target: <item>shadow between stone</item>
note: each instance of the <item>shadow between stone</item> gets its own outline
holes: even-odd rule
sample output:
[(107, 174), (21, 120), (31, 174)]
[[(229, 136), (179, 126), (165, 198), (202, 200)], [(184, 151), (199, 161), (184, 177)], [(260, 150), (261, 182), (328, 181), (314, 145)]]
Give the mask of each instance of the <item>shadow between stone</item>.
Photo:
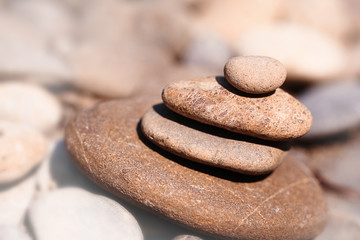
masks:
[(260, 94), (252, 94), (246, 93), (237, 89), (230, 84), (226, 79), (225, 77), (220, 76), (216, 76), (215, 79), (218, 83), (220, 85), (227, 90), (232, 93), (243, 97), (252, 98), (261, 98), (270, 96), (274, 94), (275, 92), (275, 90), (268, 93)]
[(210, 125), (204, 124), (188, 118), (182, 116), (174, 112), (167, 108), (165, 104), (161, 103), (153, 106), (153, 110), (161, 116), (167, 119), (175, 122), (182, 125), (204, 133), (225, 139), (229, 139), (237, 141), (241, 141), (245, 142), (277, 148), (284, 151), (288, 151), (292, 144), (288, 141), (269, 141), (237, 133), (233, 132), (220, 128)]
[(137, 126), (136, 130), (139, 138), (147, 147), (156, 152), (165, 158), (178, 164), (182, 166), (193, 170), (199, 172), (218, 178), (234, 182), (238, 182), (249, 183), (261, 181), (268, 177), (272, 173), (261, 175), (247, 175), (231, 171), (225, 169), (219, 168), (185, 159), (164, 150), (156, 145), (146, 138), (141, 129), (141, 119)]

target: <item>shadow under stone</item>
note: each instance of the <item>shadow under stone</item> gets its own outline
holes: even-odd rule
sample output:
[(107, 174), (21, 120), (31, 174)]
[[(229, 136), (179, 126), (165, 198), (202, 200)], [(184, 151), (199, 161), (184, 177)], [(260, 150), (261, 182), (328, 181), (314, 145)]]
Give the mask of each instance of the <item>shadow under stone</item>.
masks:
[(59, 141), (55, 146), (51, 156), (50, 157), (49, 167), (51, 177), (56, 184), (57, 188), (70, 187), (78, 187), (89, 191), (94, 193), (98, 193), (102, 191), (102, 190), (79, 170), (73, 162), (66, 149), (64, 141)]
[(218, 137), (226, 139), (251, 143), (281, 149), (279, 150), (288, 151), (292, 144), (288, 141), (269, 141), (233, 132), (217, 127), (210, 125), (204, 124), (199, 122), (182, 116), (174, 112), (167, 108), (165, 104), (161, 103), (153, 106), (153, 110), (161, 116), (169, 120), (173, 121), (177, 123), (201, 132)]
[(12, 181), (7, 183), (0, 183), (0, 192), (8, 190), (15, 187), (23, 181), (27, 181), (25, 180), (31, 177), (29, 176), (35, 175), (41, 163), (39, 163), (23, 176), (18, 179)]
[(237, 89), (230, 84), (226, 79), (225, 77), (220, 76), (216, 76), (215, 79), (218, 83), (220, 85), (227, 90), (236, 95), (249, 98), (261, 98), (270, 96), (276, 92), (274, 91), (272, 91), (268, 93), (260, 94), (252, 94), (246, 93)]
[(165, 158), (178, 164), (182, 166), (193, 170), (199, 172), (219, 178), (234, 182), (239, 182), (248, 183), (255, 182), (263, 180), (268, 177), (272, 173), (261, 175), (247, 175), (208, 165), (196, 162), (180, 157), (169, 152), (159, 147), (146, 138), (141, 129), (141, 119), (137, 126), (137, 133), (139, 138), (147, 147), (163, 156)]

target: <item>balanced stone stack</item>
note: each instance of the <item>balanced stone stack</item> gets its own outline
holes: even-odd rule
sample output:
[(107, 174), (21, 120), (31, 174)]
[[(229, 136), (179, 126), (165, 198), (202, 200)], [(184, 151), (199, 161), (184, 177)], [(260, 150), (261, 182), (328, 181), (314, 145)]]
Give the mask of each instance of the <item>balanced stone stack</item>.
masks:
[(142, 120), (142, 131), (149, 140), (168, 151), (184, 158), (241, 173), (254, 175), (265, 174), (275, 169), (282, 161), (290, 145), (286, 141), (300, 137), (310, 130), (312, 119), (311, 114), (308, 109), (286, 92), (278, 88), (284, 83), (286, 76), (286, 71), (283, 65), (277, 60), (267, 57), (248, 56), (231, 58), (224, 67), (225, 77), (210, 77), (173, 83), (167, 86), (163, 91), (162, 97), (165, 104), (156, 105), (145, 114)]
[[(312, 120), (311, 114), (301, 103), (284, 91), (278, 88), (285, 80), (286, 72), (283, 66), (276, 60), (265, 57), (241, 57), (231, 59), (225, 66), (225, 77), (210, 77), (170, 84), (163, 91), (163, 104), (153, 105), (155, 100), (141, 97), (105, 102), (81, 112), (68, 125), (66, 131), (66, 142), (68, 150), (74, 161), (81, 171), (100, 186), (117, 196), (190, 229), (223, 239), (311, 239), (321, 232), (325, 225), (326, 213), (326, 206), (320, 186), (307, 170), (286, 155), (289, 145), (288, 141), (304, 135), (310, 128)], [(144, 114), (145, 110), (151, 108)]]

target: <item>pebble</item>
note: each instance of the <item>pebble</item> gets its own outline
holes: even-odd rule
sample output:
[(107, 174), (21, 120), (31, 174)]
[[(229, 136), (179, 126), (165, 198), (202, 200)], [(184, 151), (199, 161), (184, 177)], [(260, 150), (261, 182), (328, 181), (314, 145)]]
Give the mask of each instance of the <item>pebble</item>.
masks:
[(43, 132), (49, 131), (55, 128), (59, 123), (62, 117), (62, 107), (59, 101), (50, 93), (38, 85), (20, 82), (0, 82), (0, 118), (4, 120), (21, 123), (28, 125)]
[(31, 237), (19, 227), (18, 226), (6, 225), (2, 225), (4, 226), (0, 226), (0, 239), (3, 240), (31, 240)]
[[(354, 28), (354, 20), (351, 15), (350, 6), (349, 1), (335, 0), (304, 0), (302, 1), (292, 0), (282, 1), (281, 18), (286, 21), (300, 23), (323, 32), (334, 37), (345, 41), (350, 36), (352, 31), (356, 31)], [(351, 9), (353, 9), (352, 5)]]
[(29, 210), (29, 220), (35, 236), (39, 240), (51, 239), (55, 240), (60, 239), (104, 239), (123, 239), (136, 240), (143, 239), (143, 235), (139, 226), (135, 219), (126, 209), (116, 202), (103, 196), (92, 194), (81, 189), (75, 188), (63, 188), (65, 189), (56, 190), (36, 200), (31, 206)]
[(177, 236), (171, 240), (203, 240), (203, 239), (196, 236), (188, 235), (181, 235)]
[(182, 159), (159, 149), (146, 140), (139, 130), (139, 120), (146, 109), (151, 106), (151, 100), (138, 98), (132, 99), (105, 102), (85, 111), (80, 112), (75, 119), (68, 124), (65, 136), (67, 148), (73, 159), (82, 172), (99, 185), (121, 198), (163, 216), (189, 228), (222, 238), (255, 239), (309, 239), (317, 235), (324, 228), (326, 216), (326, 207), (319, 184), (311, 177), (295, 162), (291, 159), (286, 159), (271, 175), (259, 177), (237, 174), (229, 171), (211, 167)]
[(25, 19), (21, 19), (16, 15), (11, 13), (7, 10), (0, 10), (0, 29), (3, 29), (0, 33), (0, 50), (1, 54), (0, 59), (0, 73), (2, 76), (15, 77), (27, 77), (31, 76), (40, 80), (51, 78), (62, 79), (67, 78), (71, 75), (69, 66), (57, 56), (49, 50), (46, 40), (41, 31)]
[(18, 225), (23, 222), (27, 209), (34, 195), (35, 191), (35, 178), (33, 174), (19, 182), (8, 184), (1, 184), (0, 187), (0, 226), (5, 225)]
[(100, 96), (110, 98), (122, 98), (130, 96), (141, 90), (144, 79), (150, 80), (153, 71), (160, 75), (159, 67), (164, 68), (164, 63), (162, 54), (154, 45), (152, 41), (145, 40), (146, 38), (140, 35), (138, 31), (133, 30), (140, 28), (140, 15), (138, 6), (139, 2), (134, 2), (110, 0), (111, 1), (92, 1), (87, 3), (83, 8), (79, 20), (79, 27), (76, 34), (80, 36), (73, 49), (70, 55), (70, 61), (74, 70), (74, 84), (79, 88)]
[(281, 86), (284, 82), (286, 78), (286, 70), (284, 66), (278, 61), (269, 57), (261, 56), (243, 56), (241, 57), (234, 57), (229, 60), (225, 65), (224, 70), (224, 74), (227, 81), (234, 87), (244, 92), (252, 94), (262, 94), (271, 92), (275, 90)]
[(310, 112), (302, 104), (289, 94), (281, 89), (277, 89), (273, 94), (262, 96), (247, 95), (234, 89), (223, 77), (209, 77), (187, 81), (182, 81), (170, 84), (164, 88), (162, 96), (165, 105), (172, 110), (186, 117), (235, 132), (267, 140), (272, 140), (277, 141), (294, 139), (303, 136), (311, 128), (312, 117)]
[(315, 82), (324, 81), (341, 76), (345, 69), (347, 64), (347, 54), (344, 46), (335, 40), (320, 32), (303, 25), (288, 23), (276, 23), (252, 30), (242, 36), (235, 47), (238, 55), (255, 55), (268, 56), (276, 59), (283, 63), (287, 71), (289, 80), (311, 82)]
[(326, 197), (328, 203), (329, 209), (329, 213), (328, 222), (326, 227), (322, 233), (313, 240), (336, 240), (340, 239), (353, 240), (357, 240), (360, 235), (360, 206), (358, 200), (350, 200), (327, 194)]
[(217, 74), (221, 74), (224, 62), (225, 62), (233, 55), (232, 51), (225, 41), (221, 37), (214, 34), (205, 32), (198, 34), (189, 42), (184, 51), (183, 62), (188, 65), (193, 66), (197, 66), (204, 67), (217, 70)]
[(198, 162), (246, 174), (256, 175), (268, 173), (278, 167), (286, 154), (286, 150), (290, 148), (290, 144), (283, 142), (272, 142), (249, 137), (197, 122), (181, 116), (171, 111), (163, 104), (158, 104), (149, 109), (144, 115), (141, 122), (142, 131), (147, 138), (164, 149), (182, 157)]
[(309, 89), (297, 97), (311, 112), (314, 118), (312, 127), (308, 133), (304, 137), (304, 139), (324, 138), (335, 134), (340, 133), (360, 125), (360, 83), (356, 82), (334, 82), (336, 83), (322, 84)]
[(45, 158), (48, 152), (48, 144), (44, 136), (35, 130), (23, 125), (4, 121), (0, 121), (0, 184), (7, 183), (20, 179), (28, 173)]
[[(360, 138), (358, 137), (351, 141), (348, 141), (346, 145), (342, 145), (333, 147), (338, 151), (332, 151), (333, 159), (328, 158), (328, 163), (323, 165), (319, 170), (322, 176), (334, 183), (340, 186), (354, 190), (360, 193), (360, 186), (359, 184), (360, 180), (360, 176), (358, 172), (360, 168), (360, 162), (359, 158), (360, 154)], [(324, 149), (326, 150), (330, 152), (330, 149)]]
[(191, 24), (197, 26), (198, 24), (200, 29), (208, 29), (216, 33), (220, 36), (223, 36), (228, 42), (233, 43), (249, 29), (253, 29), (273, 21), (276, 19), (279, 7), (283, 0), (255, 0), (250, 2), (242, 0), (227, 0), (226, 4), (220, 0), (212, 0), (210, 1), (199, 1), (200, 8), (196, 14), (192, 14), (193, 18)]

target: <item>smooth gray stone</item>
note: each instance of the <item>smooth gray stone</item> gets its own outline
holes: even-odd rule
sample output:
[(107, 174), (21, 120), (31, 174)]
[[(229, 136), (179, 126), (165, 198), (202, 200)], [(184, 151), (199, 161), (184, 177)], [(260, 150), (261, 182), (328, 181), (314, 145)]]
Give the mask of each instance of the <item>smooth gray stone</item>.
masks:
[(31, 240), (31, 237), (19, 227), (14, 225), (7, 225), (3, 226), (0, 226), (0, 239), (3, 240)]
[(135, 218), (123, 207), (118, 203), (106, 197), (90, 193), (78, 188), (64, 188), (52, 192), (36, 200), (29, 209), (29, 223), (37, 240), (61, 240), (65, 239), (90, 240), (104, 239), (125, 240), (143, 240), (142, 232)]
[(35, 176), (31, 173), (32, 174), (16, 182), (9, 184), (4, 184), (0, 185), (0, 225), (16, 225), (21, 224), (25, 216), (28, 207), (34, 195), (35, 191)]
[(302, 139), (310, 139), (326, 137), (343, 132), (347, 130), (360, 125), (360, 83), (356, 82), (338, 82), (336, 83), (320, 85), (310, 89), (298, 97), (298, 100), (304, 104), (309, 109), (313, 116), (313, 123), (311, 129)]

